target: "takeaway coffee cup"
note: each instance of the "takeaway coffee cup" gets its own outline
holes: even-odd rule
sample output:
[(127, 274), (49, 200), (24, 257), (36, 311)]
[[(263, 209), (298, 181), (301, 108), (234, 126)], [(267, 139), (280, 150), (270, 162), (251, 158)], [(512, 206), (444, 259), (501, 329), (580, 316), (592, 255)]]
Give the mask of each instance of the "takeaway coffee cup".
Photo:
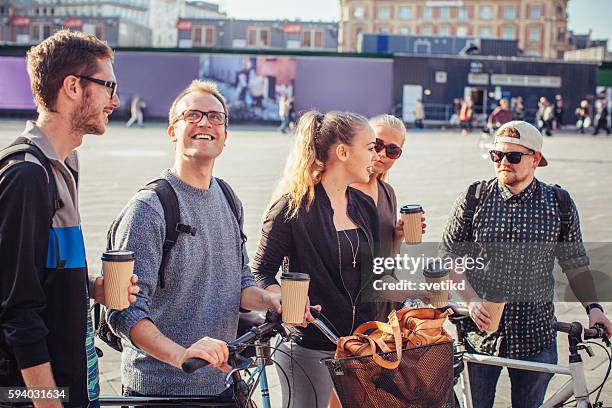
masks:
[[(433, 261), (427, 265), (423, 270), (423, 274), (427, 283), (430, 284), (440, 284), (448, 279), (449, 271), (444, 268), (441, 261)], [(430, 291), (432, 295), (431, 305), (438, 309), (448, 305), (448, 289), (441, 289), (443, 288), (436, 289), (432, 288)]]
[(403, 228), (405, 236), (404, 242), (407, 244), (419, 244), (422, 240), (422, 225), (421, 221), (423, 210), (420, 205), (406, 205), (400, 208), (401, 217), (403, 221)]
[(133, 273), (135, 256), (134, 252), (127, 250), (110, 250), (103, 253), (102, 257), (103, 267), (103, 273), (106, 303), (109, 308), (120, 310), (125, 309), (130, 306), (128, 290), (131, 284), (131, 278)]
[(282, 319), (284, 323), (295, 324), (303, 324), (305, 311), (307, 301), (310, 278), (308, 274), (302, 273), (289, 272), (281, 274), (281, 285)]
[(505, 305), (505, 301), (500, 299), (483, 299), (483, 305), (489, 313), (491, 321), (489, 326), (484, 330), (488, 333), (493, 333), (498, 330), (500, 321), (504, 310)]

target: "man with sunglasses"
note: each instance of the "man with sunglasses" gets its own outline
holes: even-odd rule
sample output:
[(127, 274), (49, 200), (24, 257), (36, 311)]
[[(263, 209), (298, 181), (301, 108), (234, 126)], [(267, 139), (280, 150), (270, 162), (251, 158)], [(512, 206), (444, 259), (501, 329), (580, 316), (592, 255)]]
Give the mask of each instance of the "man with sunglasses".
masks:
[[(126, 310), (109, 312), (109, 324), (124, 340), (122, 358), (122, 383), (125, 395), (197, 396), (225, 394), (225, 373), (229, 368), (226, 342), (236, 337), (240, 307), (251, 310), (273, 309), (280, 312), (280, 295), (259, 288), (252, 276), (241, 234), (244, 214), (240, 200), (231, 192), (239, 212), (238, 221), (230, 206), (230, 200), (222, 190), (224, 181), (213, 177), (214, 163), (223, 151), (228, 137), (228, 117), (227, 104), (214, 83), (196, 80), (173, 101), (169, 115), (168, 137), (175, 147), (175, 159), (173, 167), (162, 172), (161, 179), (166, 180), (177, 195), (181, 224), (190, 226), (189, 233), (180, 234), (168, 256), (164, 271), (165, 284), (161, 284), (159, 271), (162, 260), (166, 226), (163, 207), (157, 194), (149, 190), (139, 191), (122, 211), (111, 229), (112, 249), (129, 249), (136, 253), (135, 270), (142, 290), (134, 304)], [(207, 360), (211, 364), (192, 375), (180, 371), (182, 364), (191, 357)]]
[[(522, 121), (510, 121), (498, 130), (490, 157), (493, 162), (496, 178), (489, 181), (476, 183), (458, 197), (443, 234), (443, 249), (447, 256), (455, 259), (467, 256), (473, 259), (482, 258), (484, 267), (475, 267), (466, 271), (464, 275), (452, 270), (451, 277), (458, 282), (466, 279), (466, 290), (458, 293), (469, 306), (471, 320), (464, 320), (459, 326), (469, 352), (480, 353), (553, 364), (557, 362), (556, 333), (553, 327), (554, 307), (552, 296), (554, 289), (553, 267), (556, 259), (567, 278), (574, 293), (586, 308), (590, 327), (596, 324), (603, 325), (608, 335), (612, 335), (612, 326), (596, 299), (588, 258), (582, 240), (578, 213), (575, 205), (567, 193), (559, 187), (544, 183), (535, 178), (535, 170), (548, 164), (542, 153), (543, 135), (533, 125)], [(537, 407), (542, 403), (551, 374), (509, 369), (513, 407)], [(468, 364), (474, 407), (493, 407), (496, 385), (502, 368), (478, 364)], [(498, 330), (492, 333), (487, 332), (492, 316), (483, 303), (483, 299), (506, 301)]]
[[(78, 202), (79, 161), (75, 149), (81, 145), (85, 134), (101, 135), (105, 132), (109, 114), (119, 107), (116, 81), (112, 66), (113, 52), (105, 43), (88, 34), (60, 30), (27, 52), (27, 68), (38, 113), (38, 120), (27, 122), (24, 133), (8, 148), (0, 152), (0, 249), (0, 386), (8, 387), (26, 386), (39, 393), (42, 388), (50, 389), (47, 399), (33, 401), (37, 407), (61, 407), (62, 392), (52, 390), (63, 386), (64, 407), (97, 407), (99, 389), (96, 351), (93, 342), (93, 332), (88, 298), (104, 303), (103, 279), (88, 278)], [(138, 290), (132, 286), (129, 291), (133, 294)]]

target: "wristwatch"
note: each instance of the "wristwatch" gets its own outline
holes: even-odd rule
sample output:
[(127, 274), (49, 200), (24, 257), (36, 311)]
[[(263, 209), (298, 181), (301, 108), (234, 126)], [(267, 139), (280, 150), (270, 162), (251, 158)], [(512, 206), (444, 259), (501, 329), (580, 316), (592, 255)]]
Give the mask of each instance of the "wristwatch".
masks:
[(601, 310), (603, 313), (604, 311), (604, 310), (602, 306), (600, 304), (596, 303), (589, 303), (585, 308), (587, 315), (589, 314), (591, 310), (595, 308)]

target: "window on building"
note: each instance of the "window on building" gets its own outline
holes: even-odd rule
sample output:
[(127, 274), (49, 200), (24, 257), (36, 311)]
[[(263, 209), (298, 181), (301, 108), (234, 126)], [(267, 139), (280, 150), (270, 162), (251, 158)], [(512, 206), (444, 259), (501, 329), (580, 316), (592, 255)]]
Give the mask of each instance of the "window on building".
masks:
[(32, 42), (35, 43), (41, 42), (52, 34), (52, 27), (50, 23), (32, 23), (30, 27), (30, 37)]
[(539, 20), (541, 17), (541, 6), (536, 4), (530, 6), (530, 18), (532, 19)]
[(480, 27), (478, 32), (478, 36), (481, 38), (489, 38), (493, 37), (493, 31), (491, 27)]
[(464, 26), (458, 26), (456, 30), (456, 35), (459, 37), (464, 37), (468, 36), (468, 28)]
[(413, 18), (412, 15), (412, 8), (410, 7), (400, 7), (399, 10), (399, 19), (402, 20), (410, 20)]
[(491, 6), (481, 6), (479, 9), (479, 19), (482, 20), (489, 20), (493, 19), (493, 7)]
[(303, 30), (301, 36), (301, 43), (302, 47), (307, 48), (313, 48), (320, 49), (324, 48), (323, 35), (324, 34), (322, 30)]
[(508, 40), (512, 40), (516, 39), (516, 29), (513, 27), (504, 27), (502, 31), (502, 38)]
[(446, 26), (443, 26), (439, 28), (439, 30), (438, 34), (441, 36), (450, 36), (450, 27)]
[(461, 7), (459, 8), (458, 9), (458, 20), (461, 21), (467, 21), (469, 20), (469, 16), (468, 9), (465, 7)]
[(387, 20), (391, 18), (391, 12), (390, 7), (379, 7), (377, 13), (378, 19), (383, 20)]
[(448, 7), (443, 7), (441, 8), (440, 9), (440, 20), (446, 22), (450, 21), (450, 8)]
[(503, 7), (503, 16), (504, 20), (515, 20), (516, 18), (516, 7), (514, 6), (509, 6), (507, 5)]
[(212, 47), (216, 45), (216, 30), (214, 26), (193, 26), (192, 29), (192, 45), (195, 47)]
[(271, 43), (271, 37), (270, 28), (266, 27), (247, 27), (247, 46), (252, 47), (259, 47), (263, 48), (266, 47), (270, 47)]
[(556, 8), (556, 14), (558, 18), (564, 18), (565, 14), (564, 8), (562, 6), (558, 5)]
[(529, 36), (528, 38), (530, 42), (540, 42), (541, 40), (541, 27), (530, 27), (529, 32)]
[(557, 37), (557, 41), (560, 42), (565, 42), (566, 38), (566, 32), (564, 29), (560, 28), (558, 30)]
[(539, 50), (535, 49), (530, 49), (529, 51), (528, 49), (526, 54), (527, 56), (536, 57), (540, 57), (541, 55)]
[(433, 18), (433, 9), (430, 7), (426, 6), (423, 10), (423, 20), (426, 21), (431, 21)]
[(353, 16), (354, 18), (359, 19), (364, 19), (365, 15), (365, 8), (362, 6), (356, 6), (354, 9)]
[(421, 28), (421, 34), (424, 35), (429, 36), (433, 35), (433, 28), (430, 26), (425, 26)]
[(389, 27), (383, 26), (379, 27), (378, 28), (378, 33), (386, 34), (390, 34), (391, 31)]
[(402, 35), (409, 35), (411, 34), (411, 30), (410, 27), (400, 27), (398, 31), (399, 34)]
[(101, 24), (97, 24), (95, 30), (95, 36), (99, 39), (104, 41), (105, 39), (106, 41), (105, 32), (105, 26)]

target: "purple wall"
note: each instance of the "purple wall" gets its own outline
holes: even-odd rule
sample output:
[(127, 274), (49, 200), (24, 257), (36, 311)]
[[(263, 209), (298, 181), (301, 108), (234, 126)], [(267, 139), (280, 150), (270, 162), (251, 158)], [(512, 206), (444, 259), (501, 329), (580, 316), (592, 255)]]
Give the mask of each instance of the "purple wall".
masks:
[[(323, 112), (331, 110), (341, 110), (357, 112), (369, 117), (390, 112), (392, 104), (393, 64), (392, 60), (347, 58), (337, 57), (298, 57), (294, 90), (296, 111), (316, 109)], [(114, 67), (119, 86), (119, 95), (122, 106), (119, 111), (128, 114), (132, 97), (137, 94), (146, 101), (145, 117), (167, 118), (169, 107), (176, 96), (193, 80), (205, 75), (206, 64), (201, 64), (200, 55), (195, 54), (140, 52), (117, 52)], [(14, 57), (0, 57), (0, 109), (34, 109), (24, 58)]]
[(26, 62), (25, 57), (0, 57), (0, 109), (35, 109), (35, 104), (33, 99), (26, 68)]
[(392, 100), (392, 84), (393, 64), (392, 60), (363, 59), (332, 57), (325, 58), (319, 57), (298, 57), (295, 92), (295, 103), (297, 112), (314, 109), (324, 112), (332, 110), (338, 110), (355, 112), (370, 117), (380, 114), (391, 112)]
[(119, 96), (122, 104), (121, 111), (129, 113), (131, 98), (137, 93), (145, 101), (147, 105), (144, 111), (145, 116), (167, 118), (170, 106), (175, 97), (194, 79), (198, 79), (199, 65), (199, 56), (193, 54), (151, 53), (117, 52), (115, 58), (114, 70), (118, 81)]

